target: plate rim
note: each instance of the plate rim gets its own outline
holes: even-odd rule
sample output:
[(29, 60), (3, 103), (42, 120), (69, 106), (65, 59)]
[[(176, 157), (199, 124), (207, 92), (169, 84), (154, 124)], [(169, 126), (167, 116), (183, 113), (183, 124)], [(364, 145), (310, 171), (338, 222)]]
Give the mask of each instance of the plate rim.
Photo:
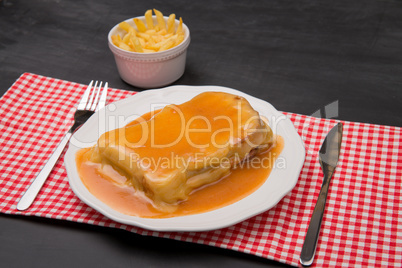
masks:
[[(298, 181), (299, 175), (305, 160), (305, 149), (304, 144), (301, 138), (290, 119), (275, 109), (273, 105), (264, 100), (260, 99), (238, 90), (226, 87), (209, 85), (202, 86), (175, 85), (158, 89), (147, 90), (109, 104), (103, 109), (96, 113), (78, 130), (74, 134), (64, 157), (64, 161), (70, 186), (74, 193), (83, 202), (105, 216), (117, 222), (142, 228), (155, 231), (183, 231), (187, 232), (200, 231), (206, 231), (224, 228), (238, 223), (271, 209), (291, 191)], [(285, 146), (281, 156), (290, 144), (294, 147), (292, 151), (296, 162), (292, 163), (292, 168), (288, 170), (287, 179), (292, 179), (275, 199), (268, 202), (260, 203), (256, 203), (252, 210), (242, 207), (248, 205), (253, 197), (261, 199), (261, 189), (275, 172), (274, 168), (265, 183), (255, 191), (246, 197), (230, 205), (218, 209), (203, 213), (177, 217), (159, 219), (145, 218), (134, 216), (125, 215), (111, 208), (91, 194), (79, 178), (75, 163), (75, 152), (81, 148), (73, 144), (72, 140), (78, 136), (84, 136), (89, 133), (93, 124), (99, 119), (100, 113), (108, 113), (109, 107), (116, 107), (113, 111), (124, 109), (124, 105), (141, 101), (141, 98), (156, 97), (166, 100), (173, 97), (177, 92), (183, 94), (188, 101), (193, 96), (206, 91), (221, 91), (240, 95), (244, 97), (250, 102), (252, 106), (261, 106), (267, 108), (272, 116), (284, 117), (278, 124), (278, 125), (284, 132)], [(239, 215), (235, 215), (236, 208), (244, 212)], [(178, 104), (182, 102), (168, 101), (168, 103)], [(230, 212), (230, 217), (224, 217), (226, 213)], [(205, 217), (213, 219), (206, 222)], [(214, 218), (218, 216), (218, 221)], [(287, 140), (288, 136), (292, 138)], [(256, 110), (261, 113), (257, 108)]]

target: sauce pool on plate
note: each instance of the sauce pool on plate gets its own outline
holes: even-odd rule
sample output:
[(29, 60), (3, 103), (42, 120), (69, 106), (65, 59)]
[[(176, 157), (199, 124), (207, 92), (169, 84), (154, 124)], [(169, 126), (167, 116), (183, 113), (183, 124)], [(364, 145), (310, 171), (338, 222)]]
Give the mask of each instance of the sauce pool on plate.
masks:
[(146, 218), (165, 218), (197, 214), (217, 209), (231, 204), (242, 199), (255, 191), (268, 179), (270, 173), (274, 167), (275, 161), (280, 154), (284, 146), (284, 142), (282, 136), (276, 136), (274, 146), (267, 151), (261, 153), (246, 161), (240, 163), (231, 170), (230, 174), (211, 184), (202, 187), (193, 191), (187, 200), (180, 202), (174, 212), (165, 212), (155, 209), (150, 200), (143, 194), (136, 190), (128, 183), (128, 179), (113, 169), (110, 165), (90, 162), (88, 154), (91, 148), (81, 149), (77, 154), (76, 159), (78, 171), (81, 179), (86, 188), (98, 199), (113, 209), (124, 214)]

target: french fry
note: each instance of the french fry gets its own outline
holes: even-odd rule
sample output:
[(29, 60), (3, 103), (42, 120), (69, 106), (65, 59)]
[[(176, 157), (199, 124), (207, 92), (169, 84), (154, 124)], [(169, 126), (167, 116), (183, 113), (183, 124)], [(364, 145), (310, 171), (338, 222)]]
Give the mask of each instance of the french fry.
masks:
[(162, 12), (158, 11), (159, 10), (154, 9), (154, 12), (156, 16), (159, 28), (162, 30), (164, 29), (166, 30), (165, 20), (164, 20)]
[(167, 32), (169, 33), (173, 33), (175, 29), (175, 14), (171, 14), (168, 18), (167, 23)]
[(138, 39), (140, 43), (142, 48), (144, 48), (144, 47), (146, 44), (146, 42), (143, 38), (139, 37)]
[(118, 46), (120, 48), (124, 50), (131, 51), (132, 51), (132, 50), (129, 45), (125, 44), (124, 42), (120, 42)]
[(157, 33), (156, 32), (156, 30), (155, 29), (152, 29), (148, 30), (144, 33), (150, 35)]
[(155, 43), (159, 43), (159, 42), (163, 41), (162, 35), (155, 34), (157, 35), (154, 35), (151, 37)]
[(148, 29), (152, 30), (154, 28), (152, 14), (152, 10), (150, 9), (151, 10), (147, 10), (145, 13), (145, 18), (147, 26)]
[(150, 9), (145, 12), (145, 21), (136, 18), (132, 19), (137, 29), (126, 22), (119, 23), (119, 28), (127, 32), (123, 35), (112, 35), (111, 38), (113, 44), (122, 49), (135, 52), (144, 53), (150, 53), (167, 50), (180, 44), (184, 39), (183, 21), (181, 17), (179, 19), (179, 23), (175, 32), (176, 22), (176, 16), (173, 12), (165, 22), (162, 12), (155, 9), (153, 9), (156, 16), (157, 24), (153, 24), (152, 9)]
[(176, 38), (175, 46), (179, 45), (184, 39), (184, 35), (182, 34), (178, 34)]
[(129, 43), (129, 42), (131, 35), (132, 34), (128, 33), (124, 35), (122, 39), (123, 42), (128, 45)]
[(170, 38), (168, 39), (164, 42), (162, 43), (160, 48), (159, 51), (164, 51), (173, 47), (175, 43), (175, 39), (174, 38)]
[(129, 32), (127, 32), (131, 35), (135, 35), (138, 34), (134, 28), (130, 28)]
[(112, 38), (113, 45), (114, 44), (118, 47), (125, 50), (129, 51), (133, 51), (132, 50), (129, 45), (128, 45), (125, 43), (124, 42), (119, 35), (115, 36), (110, 37)]
[(144, 53), (152, 53), (157, 52), (155, 50), (151, 49), (144, 49), (146, 48), (143, 49)]
[(159, 31), (158, 30), (157, 34), (162, 36), (167, 34), (167, 33), (166, 29), (163, 29)]
[(168, 33), (170, 34), (163, 35), (162, 38), (164, 39), (168, 39), (173, 36), (173, 33)]
[(146, 46), (146, 49), (154, 50), (155, 51), (159, 51), (159, 50), (161, 46), (161, 42), (157, 43), (153, 42), (155, 43), (150, 44), (152, 43), (148, 43)]
[[(159, 36), (160, 38), (156, 41), (155, 41), (152, 43), (149, 42), (147, 48), (152, 49), (156, 51), (160, 51), (160, 48), (165, 45), (165, 44), (167, 41), (167, 39), (163, 39), (163, 37), (161, 36)], [(157, 37), (157, 36), (153, 36), (153, 37)]]
[(134, 51), (137, 52), (141, 52), (139, 53), (143, 52), (143, 49), (141, 44), (139, 40), (136, 36), (131, 36), (130, 41), (133, 47), (134, 47)]
[(134, 20), (134, 22), (136, 25), (139, 32), (145, 32), (147, 29), (143, 21), (137, 18), (132, 19)]
[(184, 34), (183, 32), (183, 28), (182, 26), (183, 22), (181, 16), (179, 19), (179, 23), (178, 27), (176, 31), (176, 34)]
[(144, 33), (137, 33), (137, 36), (145, 40), (146, 41), (150, 40), (151, 39), (151, 35)]
[(121, 39), (120, 35), (112, 35), (111, 38), (114, 45), (118, 46), (119, 42), (120, 42), (119, 37)]
[(131, 31), (135, 33), (136, 32), (134, 28), (131, 25), (124, 21), (124, 22), (119, 23), (119, 27), (127, 32), (130, 32)]
[[(162, 46), (164, 49), (165, 50), (169, 48), (171, 48), (172, 42), (172, 39), (174, 42), (173, 38), (174, 40), (174, 37), (172, 37), (168, 39), (164, 39), (164, 40), (160, 42), (155, 44), (155, 48), (157, 48), (159, 52), (160, 51), (161, 51)], [(174, 43), (173, 41), (173, 45)]]
[(155, 44), (154, 40), (151, 38), (150, 38), (146, 44), (145, 43), (144, 49), (150, 50), (154, 50), (153, 48)]

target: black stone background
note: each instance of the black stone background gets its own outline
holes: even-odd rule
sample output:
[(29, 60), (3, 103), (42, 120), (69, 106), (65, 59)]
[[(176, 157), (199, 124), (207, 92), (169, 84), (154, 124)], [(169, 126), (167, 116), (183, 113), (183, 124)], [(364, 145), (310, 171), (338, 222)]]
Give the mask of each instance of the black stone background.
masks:
[[(93, 79), (108, 81), (111, 87), (137, 91), (141, 90), (124, 83), (118, 75), (112, 54), (107, 45), (107, 32), (120, 21), (143, 14), (149, 8), (159, 9), (165, 14), (175, 13), (183, 18), (191, 32), (191, 42), (188, 53), (185, 73), (174, 85), (216, 85), (234, 88), (268, 101), (279, 110), (309, 115), (337, 102), (337, 111), (327, 112), (327, 116), (343, 120), (397, 126), (402, 127), (401, 108), (402, 92), (402, 0), (348, 0), (326, 1), (313, 0), (231, 1), (226, 0), (188, 1), (175, 0), (163, 1), (94, 0), (72, 1), (50, 0), (0, 0), (0, 89), (2, 95), (22, 73), (27, 72), (86, 84)], [(222, 249), (171, 240), (141, 236), (121, 230), (42, 218), (13, 216), (0, 214), (0, 267), (243, 267), (276, 267), (284, 265), (257, 257)]]

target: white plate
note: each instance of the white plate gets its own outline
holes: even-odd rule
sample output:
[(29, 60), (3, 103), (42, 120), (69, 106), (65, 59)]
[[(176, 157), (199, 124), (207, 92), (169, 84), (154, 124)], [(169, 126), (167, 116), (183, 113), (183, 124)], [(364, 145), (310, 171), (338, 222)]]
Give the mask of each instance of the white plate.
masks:
[[(300, 171), (304, 162), (305, 150), (301, 139), (290, 120), (280, 113), (269, 103), (233, 89), (215, 86), (172, 86), (165, 88), (140, 92), (135, 95), (111, 104), (91, 117), (73, 136), (65, 156), (65, 164), (70, 184), (73, 191), (81, 200), (104, 215), (118, 222), (158, 231), (203, 231), (217, 229), (232, 225), (270, 209), (274, 206), (296, 185)], [(281, 165), (275, 166), (266, 182), (252, 194), (235, 203), (216, 210), (200, 214), (162, 219), (142, 218), (123, 214), (114, 210), (99, 200), (87, 190), (78, 175), (75, 160), (75, 155), (79, 149), (94, 145), (102, 133), (123, 126), (140, 115), (159, 108), (171, 103), (180, 104), (205, 91), (220, 91), (239, 95), (245, 97), (250, 103), (254, 109), (267, 118), (274, 133), (281, 135), (284, 139), (284, 148), (277, 161)]]

